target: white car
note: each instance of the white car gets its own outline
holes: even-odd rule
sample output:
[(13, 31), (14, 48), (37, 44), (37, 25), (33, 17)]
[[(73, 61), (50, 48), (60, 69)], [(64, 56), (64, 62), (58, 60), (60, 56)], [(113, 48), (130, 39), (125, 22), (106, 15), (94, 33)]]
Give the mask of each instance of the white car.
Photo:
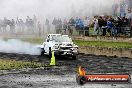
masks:
[(76, 59), (78, 54), (78, 46), (73, 43), (71, 39), (68, 35), (54, 34), (49, 34), (46, 39), (46, 42), (42, 43), (44, 44), (40, 46), (40, 47), (42, 51), (41, 50), (41, 55), (47, 54), (47, 55), (51, 56), (51, 52), (54, 51), (55, 55), (63, 55), (71, 57), (74, 59)]

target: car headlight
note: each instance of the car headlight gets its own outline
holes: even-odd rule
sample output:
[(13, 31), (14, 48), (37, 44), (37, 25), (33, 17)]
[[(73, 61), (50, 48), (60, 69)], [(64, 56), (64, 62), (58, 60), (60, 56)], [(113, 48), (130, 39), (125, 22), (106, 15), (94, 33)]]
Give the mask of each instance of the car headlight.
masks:
[(59, 49), (59, 46), (55, 46), (57, 45), (53, 46), (53, 49)]

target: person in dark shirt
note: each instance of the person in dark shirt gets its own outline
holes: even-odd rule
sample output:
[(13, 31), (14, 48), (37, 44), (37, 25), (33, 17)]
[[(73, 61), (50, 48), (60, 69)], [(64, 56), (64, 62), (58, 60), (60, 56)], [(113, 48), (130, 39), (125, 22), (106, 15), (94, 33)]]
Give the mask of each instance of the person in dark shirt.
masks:
[(102, 30), (102, 28), (103, 20), (101, 16), (98, 18), (98, 22), (99, 28), (97, 34), (97, 35), (101, 35), (100, 34)]
[(122, 21), (120, 17), (117, 17), (115, 23), (116, 28), (117, 30), (117, 34), (121, 33), (121, 29)]
[(105, 36), (106, 35), (107, 23), (107, 19), (104, 17), (102, 21), (102, 26), (103, 34), (101, 35)]

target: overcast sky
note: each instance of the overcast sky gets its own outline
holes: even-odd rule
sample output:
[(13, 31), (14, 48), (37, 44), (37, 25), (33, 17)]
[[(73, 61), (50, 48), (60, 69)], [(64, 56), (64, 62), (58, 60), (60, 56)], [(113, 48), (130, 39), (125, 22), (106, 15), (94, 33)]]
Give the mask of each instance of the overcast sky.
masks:
[(33, 14), (34, 14), (39, 17), (46, 17), (44, 18), (53, 17), (66, 17), (75, 15), (82, 16), (91, 14), (95, 13), (96, 14), (103, 13), (107, 13), (111, 11), (112, 3), (113, 5), (113, 0), (0, 0), (0, 18), (2, 18), (6, 16), (8, 18), (12, 18), (17, 17), (22, 18), (28, 16), (26, 15), (33, 16)]

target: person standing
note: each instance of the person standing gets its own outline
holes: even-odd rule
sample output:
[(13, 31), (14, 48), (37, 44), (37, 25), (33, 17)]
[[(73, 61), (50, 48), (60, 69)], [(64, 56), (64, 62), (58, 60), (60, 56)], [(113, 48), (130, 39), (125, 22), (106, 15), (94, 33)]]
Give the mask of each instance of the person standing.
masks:
[(88, 17), (86, 17), (83, 22), (84, 26), (84, 32), (85, 30), (88, 31), (84, 33), (86, 34), (84, 35), (89, 36), (89, 21)]
[(34, 30), (36, 33), (37, 25), (37, 18), (34, 14), (33, 20), (34, 24), (34, 29), (36, 30)]
[(62, 30), (63, 28), (62, 34), (66, 34), (67, 25), (67, 21), (68, 20), (64, 19), (63, 23), (63, 27)]
[(30, 18), (31, 17), (27, 16), (25, 24), (26, 26), (26, 32), (31, 33), (31, 30), (29, 30), (30, 28)]
[(48, 35), (50, 32), (50, 24), (48, 19), (46, 19), (45, 25)]
[(99, 16), (98, 21), (99, 27), (97, 35), (100, 35), (102, 31), (102, 25), (103, 27), (102, 23), (103, 25), (103, 20), (101, 16)]
[(58, 25), (59, 33), (62, 33), (62, 22), (61, 18), (59, 19), (58, 20)]
[(13, 18), (11, 22), (10, 20), (10, 29), (11, 33), (15, 33), (15, 22)]
[(107, 24), (107, 31), (110, 35), (111, 37), (112, 33), (113, 24), (112, 21), (110, 19), (108, 19)]
[(54, 27), (54, 31), (57, 35), (57, 22), (58, 22), (56, 18), (54, 18), (52, 24)]
[(95, 16), (93, 21), (94, 27), (94, 34), (98, 34), (99, 26), (97, 17)]
[(39, 20), (38, 25), (38, 35), (41, 36), (41, 25)]
[(68, 27), (69, 35), (72, 36), (73, 35), (73, 31), (75, 27), (75, 21), (73, 17), (69, 20)]
[(107, 21), (105, 17), (104, 17), (102, 22), (102, 26), (103, 34), (101, 35), (105, 36), (106, 34), (107, 25)]
[(84, 24), (82, 19), (80, 17), (78, 20), (78, 25), (80, 30), (79, 31), (79, 35), (83, 36), (82, 35), (84, 36), (84, 29), (83, 31), (84, 27)]
[(23, 34), (24, 32), (24, 23), (22, 19), (19, 20), (20, 26), (20, 30)]
[(4, 33), (7, 32), (7, 26), (8, 22), (7, 24), (8, 21), (6, 17), (4, 17), (3, 24), (3, 31)]

